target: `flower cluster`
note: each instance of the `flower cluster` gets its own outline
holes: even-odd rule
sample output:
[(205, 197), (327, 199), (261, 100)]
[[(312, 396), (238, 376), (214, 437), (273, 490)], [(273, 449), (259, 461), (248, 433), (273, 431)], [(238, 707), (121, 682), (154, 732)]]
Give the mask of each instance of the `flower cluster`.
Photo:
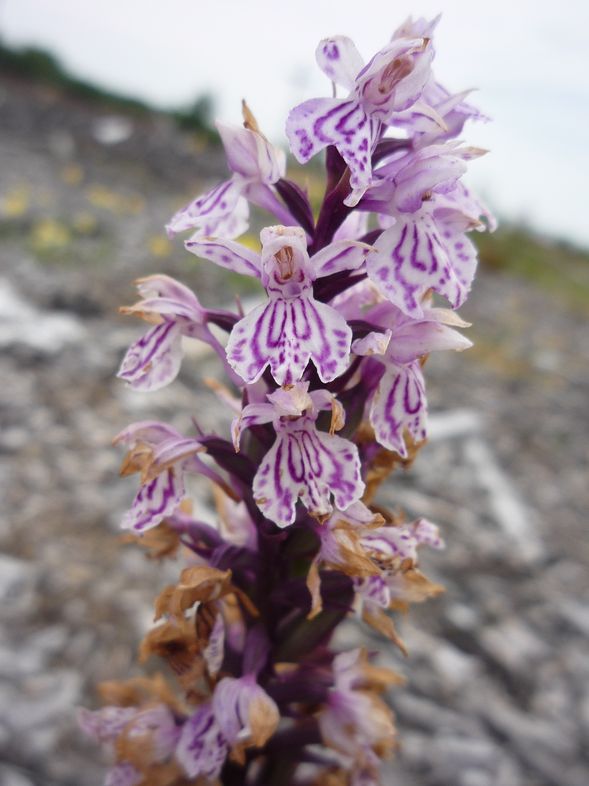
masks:
[[(306, 100), (290, 112), (285, 128), (293, 155), (301, 164), (326, 148), (326, 190), (320, 208), (314, 212), (305, 191), (286, 176), (286, 157), (265, 138), (245, 103), (243, 129), (218, 125), (232, 176), (179, 211), (166, 226), (170, 235), (191, 230), (184, 247), (204, 262), (259, 280), (266, 295), (248, 312), (205, 308), (186, 286), (162, 274), (139, 280), (140, 302), (122, 310), (149, 322), (149, 329), (127, 352), (118, 375), (139, 391), (156, 390), (172, 382), (180, 370), (185, 340), (204, 342), (220, 359), (232, 389), (216, 381), (213, 389), (235, 416), (226, 433), (185, 435), (163, 422), (133, 423), (114, 439), (127, 450), (121, 473), (139, 475), (139, 490), (122, 523), (129, 536), (158, 558), (182, 551), (187, 561), (176, 585), (167, 586), (155, 600), (156, 625), (141, 643), (140, 659), (161, 658), (176, 685), (158, 677), (105, 686), (105, 708), (81, 712), (80, 721), (86, 733), (111, 748), (116, 761), (105, 782), (111, 786), (210, 784), (375, 786), (381, 759), (396, 749), (394, 719), (381, 695), (400, 675), (374, 664), (363, 648), (337, 654), (329, 646), (336, 627), (352, 613), (405, 651), (393, 614), (442, 591), (419, 570), (418, 548), (443, 546), (437, 527), (426, 519), (410, 520), (373, 502), (379, 485), (396, 466), (408, 465), (427, 438), (427, 402), (423, 366), (430, 352), (467, 349), (471, 343), (459, 330), (468, 326), (455, 312), (468, 295), (476, 269), (476, 253), (468, 232), (494, 228), (492, 216), (461, 181), (469, 161), (484, 153), (457, 140), (467, 120), (486, 120), (463, 93), (451, 94), (433, 75), (435, 21), (408, 19), (366, 65), (350, 38), (339, 36), (321, 41), (315, 53), (319, 67), (347, 95)], [(193, 473), (209, 479), (218, 515), (216, 528), (194, 517), (185, 479)], [(273, 216), (261, 231), (258, 251), (236, 240), (248, 227), (250, 202)]]

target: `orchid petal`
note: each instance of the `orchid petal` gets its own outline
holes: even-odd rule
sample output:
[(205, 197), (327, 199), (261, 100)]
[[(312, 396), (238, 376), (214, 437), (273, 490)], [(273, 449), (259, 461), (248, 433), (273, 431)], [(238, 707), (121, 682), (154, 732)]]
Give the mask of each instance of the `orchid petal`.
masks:
[(427, 417), (427, 403), (425, 393), (425, 383), (419, 363), (415, 362), (404, 366), (388, 366), (381, 380), (372, 402), (370, 413), (370, 421), (374, 429), (378, 442), (386, 448), (394, 451), (404, 458), (408, 456), (404, 435), (406, 429), (416, 443), (426, 439)]
[(121, 762), (110, 768), (107, 772), (104, 782), (104, 786), (135, 786), (144, 781), (143, 774), (136, 769), (133, 765), (127, 762)]
[(460, 351), (466, 350), (472, 346), (472, 342), (460, 333), (452, 328), (437, 321), (415, 321), (407, 322), (396, 329), (390, 352), (390, 356), (398, 363), (403, 364), (410, 362), (433, 351), (451, 350)]
[(177, 509), (185, 495), (185, 491), (182, 473), (174, 468), (170, 468), (141, 486), (130, 509), (125, 515), (121, 525), (123, 529), (129, 529), (136, 532), (141, 532), (155, 527), (165, 518)]
[(360, 476), (360, 461), (356, 446), (348, 440), (303, 426), (292, 430), (279, 433), (273, 446), (264, 458), (254, 479), (253, 490), (257, 505), (264, 514), (282, 528), (294, 523), (296, 512), (296, 503), (299, 498), (312, 515), (321, 516), (332, 512), (331, 494), (338, 508), (344, 509), (362, 497), (364, 486)]
[(79, 708), (77, 714), (78, 723), (82, 731), (87, 735), (97, 741), (108, 743), (114, 741), (137, 714), (137, 709), (133, 707), (106, 706), (93, 712), (85, 708)]
[(193, 456), (198, 452), (202, 451), (203, 447), (199, 441), (193, 438), (188, 438), (179, 436), (164, 441), (160, 443), (154, 448), (150, 465), (148, 476), (150, 478), (170, 467), (174, 464)]
[(316, 59), (320, 68), (332, 82), (340, 85), (350, 91), (354, 88), (356, 77), (364, 65), (363, 60), (352, 40), (345, 36), (335, 36), (330, 38), (323, 39), (319, 44), (316, 50)]
[(300, 379), (310, 358), (312, 359), (323, 382), (331, 381), (342, 373), (348, 365), (351, 337), (351, 331), (344, 318), (329, 306), (319, 302), (310, 296), (287, 299), (277, 298), (255, 308), (233, 328), (227, 346), (227, 358), (230, 365), (249, 384), (258, 380), (269, 364), (275, 381), (281, 385), (292, 384)]
[(357, 240), (367, 233), (368, 229), (368, 213), (360, 210), (351, 211), (334, 234), (333, 241), (336, 242), (343, 240)]
[(346, 205), (355, 206), (365, 191), (370, 186), (372, 174), (370, 158), (375, 137), (377, 125), (365, 112), (356, 100), (322, 98), (306, 101), (292, 110), (287, 119), (286, 131), (293, 154), (300, 163), (305, 163), (317, 153), (329, 145), (334, 144), (350, 169), (350, 184), (353, 192), (344, 200)]
[(385, 579), (381, 576), (374, 576), (354, 579), (354, 586), (357, 592), (359, 592), (363, 600), (385, 609), (389, 607), (391, 600), (390, 591)]
[(259, 133), (248, 128), (230, 126), (217, 121), (216, 125), (227, 156), (227, 162), (231, 170), (245, 178), (269, 184), (275, 183), (279, 178), (284, 176), (285, 164), (284, 153), (272, 145)]
[(218, 613), (217, 615), (206, 646), (203, 650), (203, 656), (207, 665), (207, 670), (210, 676), (214, 678), (220, 670), (224, 658), (225, 626), (222, 614)]
[(169, 276), (162, 274), (157, 274), (145, 277), (139, 279), (135, 282), (139, 293), (143, 299), (163, 299), (164, 301), (175, 302), (182, 304), (188, 309), (198, 312), (204, 311), (201, 306), (195, 294), (191, 289), (175, 279)]
[(176, 758), (190, 779), (200, 776), (214, 780), (218, 778), (226, 758), (228, 751), (227, 744), (215, 719), (210, 702), (199, 705), (194, 714), (185, 722), (176, 751)]
[(231, 429), (234, 447), (238, 452), (240, 443), (242, 431), (254, 425), (259, 425), (271, 422), (275, 416), (275, 409), (271, 404), (265, 403), (255, 403), (247, 405), (237, 417), (233, 419)]
[(359, 241), (346, 239), (333, 242), (314, 255), (311, 259), (312, 273), (315, 278), (319, 278), (347, 270), (355, 270), (362, 266), (368, 253), (373, 247)]
[(369, 332), (364, 338), (355, 340), (352, 345), (352, 351), (357, 355), (367, 356), (376, 355), (385, 355), (391, 339), (392, 331), (388, 329), (385, 333), (375, 332)]
[(447, 298), (453, 308), (458, 308), (466, 299), (474, 270), (469, 281), (467, 274), (468, 270), (466, 261), (459, 277), (453, 266), (448, 247), (430, 213), (423, 213), (409, 220), (398, 220), (394, 226), (384, 232), (374, 244), (376, 251), (367, 257), (368, 276), (388, 299), (409, 316), (419, 318), (424, 316), (422, 301), (427, 292), (432, 289)]
[(113, 444), (122, 444), (131, 446), (131, 447), (143, 442), (152, 445), (156, 445), (173, 437), (180, 438), (180, 434), (173, 428), (167, 424), (159, 421), (139, 421), (128, 426), (120, 432), (113, 440)]
[(129, 383), (134, 390), (151, 391), (160, 389), (175, 379), (179, 372), (183, 354), (181, 340), (181, 328), (175, 321), (166, 320), (150, 330), (142, 337), (131, 345), (123, 360), (117, 376)]
[(190, 240), (185, 243), (185, 247), (193, 254), (239, 274), (260, 278), (260, 259), (259, 255), (240, 244), (230, 240), (225, 240), (218, 238), (201, 238), (194, 240)]
[(232, 213), (242, 192), (244, 185), (243, 181), (232, 178), (221, 183), (191, 202), (176, 213), (166, 226), (167, 233), (171, 236), (189, 229), (201, 228), (206, 225), (216, 221)]

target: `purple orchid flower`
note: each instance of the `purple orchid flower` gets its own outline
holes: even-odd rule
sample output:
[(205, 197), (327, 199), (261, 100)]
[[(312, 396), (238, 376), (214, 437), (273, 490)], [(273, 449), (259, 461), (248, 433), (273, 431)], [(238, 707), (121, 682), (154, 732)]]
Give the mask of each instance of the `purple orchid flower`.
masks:
[(131, 307), (122, 308), (121, 313), (137, 315), (155, 324), (144, 336), (131, 345), (122, 362), (118, 377), (128, 382), (134, 390), (154, 391), (162, 388), (174, 380), (178, 374), (183, 356), (182, 337), (196, 338), (209, 344), (223, 355), (223, 349), (207, 325), (207, 314), (192, 291), (181, 283), (166, 275), (154, 275), (136, 281), (139, 293), (143, 299)]
[(388, 227), (374, 243), (374, 250), (367, 258), (367, 273), (385, 297), (409, 315), (417, 318), (423, 316), (422, 302), (427, 292), (432, 289), (445, 297), (455, 309), (466, 300), (476, 269), (476, 250), (464, 233), (470, 229), (485, 227), (478, 218), (473, 220), (471, 204), (461, 206), (463, 192), (458, 181), (466, 168), (465, 162), (486, 152), (475, 148), (464, 148), (453, 142), (421, 148), (397, 157), (380, 168), (381, 183), (363, 203), (363, 207), (389, 216)]
[(427, 403), (425, 389), (425, 383), (419, 359), (433, 351), (449, 350), (462, 351), (471, 347), (472, 343), (454, 328), (469, 326), (453, 312), (445, 309), (433, 308), (423, 309), (423, 319), (417, 320), (409, 318), (398, 309), (388, 303), (383, 303), (368, 312), (368, 319), (375, 324), (389, 326), (384, 333), (372, 332), (353, 343), (354, 354), (368, 356), (384, 365), (384, 370), (371, 401), (369, 416), (376, 438), (380, 444), (406, 458), (408, 454), (404, 433), (408, 431), (415, 443), (422, 442), (427, 436)]
[(233, 328), (227, 346), (227, 358), (230, 365), (244, 381), (250, 384), (259, 380), (268, 365), (276, 382), (282, 386), (300, 381), (310, 358), (316, 367), (321, 381), (329, 382), (342, 373), (348, 365), (352, 333), (345, 320), (336, 310), (313, 297), (312, 283), (319, 278), (343, 271), (357, 269), (362, 266), (371, 247), (358, 241), (343, 240), (332, 243), (311, 257), (307, 253), (305, 232), (299, 227), (276, 226), (263, 229), (261, 233), (262, 251), (258, 254), (232, 241), (212, 238), (186, 242), (186, 247), (193, 253), (238, 273), (259, 278), (269, 297), (268, 302), (256, 307)]
[(277, 727), (280, 717), (276, 704), (257, 682), (251, 673), (239, 678), (225, 677), (217, 684), (213, 697), (213, 709), (225, 739), (230, 746), (249, 745), (262, 747)]
[(188, 472), (205, 475), (218, 485), (224, 485), (222, 478), (195, 455), (204, 450), (199, 440), (184, 437), (169, 425), (154, 421), (144, 421), (130, 425), (116, 436), (113, 443), (128, 446), (129, 453), (123, 467), (123, 475), (141, 470), (142, 482), (131, 508), (123, 518), (122, 527), (139, 533), (152, 528), (176, 511), (185, 495), (184, 474)]
[(294, 108), (287, 118), (286, 131), (292, 153), (300, 163), (304, 163), (328, 145), (334, 145), (350, 169), (351, 192), (344, 202), (350, 206), (355, 206), (372, 182), (371, 155), (384, 125), (393, 125), (397, 113), (404, 111), (417, 103), (430, 76), (430, 68), (434, 53), (430, 42), (431, 30), (428, 35), (396, 36), (365, 65), (353, 42), (344, 35), (322, 40), (316, 51), (317, 64), (332, 81), (350, 91), (347, 99), (321, 98), (307, 101)]
[[(159, 763), (168, 760), (173, 754), (179, 738), (180, 730), (172, 714), (167, 706), (162, 704), (143, 708), (131, 707), (107, 706), (93, 712), (82, 708), (78, 710), (78, 723), (83, 732), (95, 740), (112, 749), (118, 739), (123, 736), (129, 741), (141, 741), (145, 751), (145, 763)], [(129, 762), (121, 761), (108, 770), (105, 781), (105, 786), (134, 786), (143, 781), (143, 775)]]
[(276, 704), (258, 684), (253, 675), (247, 674), (240, 678), (225, 677), (217, 683), (211, 700), (200, 705), (196, 711), (183, 725), (175, 755), (189, 777), (203, 776), (212, 780), (217, 778), (230, 751), (239, 758), (246, 746), (262, 747), (274, 732), (278, 724), (280, 716)]
[(222, 235), (229, 238), (237, 237), (247, 231), (249, 224), (249, 201), (273, 213), (282, 220), (292, 221), (290, 215), (277, 198), (272, 186), (285, 175), (286, 159), (284, 152), (274, 147), (261, 133), (250, 111), (244, 103), (244, 128), (229, 126), (217, 122), (217, 127), (226, 153), (228, 165), (233, 174), (229, 180), (223, 182), (188, 204), (173, 216), (166, 228), (170, 236), (191, 229), (196, 230), (194, 236)]
[(333, 511), (331, 500), (332, 495), (338, 508), (344, 510), (362, 496), (365, 487), (360, 475), (360, 463), (357, 447), (349, 441), (333, 434), (317, 430), (315, 422), (321, 410), (332, 408), (334, 427), (343, 427), (343, 412), (331, 394), (323, 390), (308, 392), (308, 382), (300, 382), (289, 388), (283, 388), (267, 396), (268, 403), (252, 404), (244, 407), (241, 415), (234, 420), (232, 428), (235, 446), (238, 450), (242, 430), (258, 424), (272, 423), (277, 435), (275, 442), (262, 461), (253, 481), (253, 492), (256, 503), (264, 515), (281, 527), (289, 526), (295, 521), (297, 500), (301, 500), (311, 515), (321, 517)]
[(372, 552), (381, 567), (381, 571), (376, 575), (354, 579), (354, 586), (363, 607), (388, 610), (393, 600), (419, 600), (423, 598), (418, 595), (412, 596), (412, 591), (399, 568), (402, 562), (407, 559), (416, 565), (418, 548), (424, 544), (439, 551), (446, 547), (440, 535), (437, 525), (423, 518), (405, 525), (383, 527), (364, 533), (362, 537), (363, 545)]
[(357, 783), (379, 783), (378, 772), (381, 756), (394, 749), (396, 734), (392, 714), (383, 701), (369, 691), (361, 690), (364, 680), (362, 669), (361, 650), (355, 650), (341, 653), (335, 657), (332, 665), (334, 684), (329, 694), (327, 704), (319, 714), (319, 723), (322, 736), (325, 743), (339, 752), (348, 768), (352, 770)]

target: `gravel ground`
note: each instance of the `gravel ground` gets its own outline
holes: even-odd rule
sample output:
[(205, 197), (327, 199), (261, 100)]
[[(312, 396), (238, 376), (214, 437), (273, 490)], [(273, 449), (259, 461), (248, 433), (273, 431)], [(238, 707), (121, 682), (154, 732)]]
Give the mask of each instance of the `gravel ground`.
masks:
[[(115, 307), (134, 298), (129, 280), (159, 270), (182, 277), (208, 304), (227, 300), (226, 280), (170, 245), (160, 229), (181, 199), (220, 171), (218, 154), (206, 155), (163, 119), (130, 123), (15, 82), (1, 82), (0, 169), (0, 418), (0, 490), (4, 499), (0, 522), (0, 786), (86, 786), (101, 783), (101, 758), (76, 731), (72, 707), (93, 702), (93, 686), (102, 679), (127, 676), (134, 665), (136, 644), (150, 622), (152, 598), (178, 566), (149, 564), (133, 547), (120, 547), (117, 525), (134, 492), (131, 482), (117, 478), (119, 455), (110, 445), (111, 436), (133, 419), (162, 417), (184, 429), (196, 411), (204, 425), (227, 431), (227, 415), (199, 379), (216, 371), (213, 359), (192, 350), (178, 381), (168, 389), (146, 397), (131, 393), (112, 378), (125, 346), (137, 335), (138, 326), (116, 316)], [(409, 684), (391, 695), (400, 728), (401, 749), (384, 782), (401, 786), (585, 786), (589, 783), (588, 544), (586, 537), (589, 355), (585, 319), (523, 280), (483, 273), (463, 315), (474, 323), (475, 348), (466, 354), (431, 358), (427, 365), (432, 416), (432, 438), (411, 470), (390, 478), (382, 500), (439, 522), (448, 544), (445, 552), (423, 555), (426, 572), (446, 586), (446, 594), (413, 611), (400, 625), (411, 656), (402, 662), (381, 641), (370, 640), (384, 662), (392, 661), (406, 674)], [(359, 629), (351, 623), (341, 634), (342, 645), (357, 642)]]

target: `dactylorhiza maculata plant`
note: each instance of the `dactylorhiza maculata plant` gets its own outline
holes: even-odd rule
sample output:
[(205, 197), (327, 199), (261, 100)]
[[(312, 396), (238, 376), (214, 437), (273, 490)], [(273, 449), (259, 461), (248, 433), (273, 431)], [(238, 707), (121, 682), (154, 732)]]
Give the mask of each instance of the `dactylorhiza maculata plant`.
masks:
[[(335, 630), (351, 614), (405, 651), (394, 625), (394, 614), (441, 591), (418, 570), (418, 548), (443, 546), (436, 525), (424, 519), (410, 520), (373, 503), (379, 485), (395, 467), (408, 464), (427, 437), (427, 407), (423, 367), (429, 352), (466, 349), (471, 343), (457, 330), (466, 326), (455, 311), (466, 300), (475, 274), (476, 252), (467, 232), (493, 228), (492, 216), (461, 182), (469, 161), (484, 152), (457, 141), (466, 121), (486, 119), (466, 100), (467, 92), (451, 94), (432, 74), (434, 22), (408, 20), (366, 65), (349, 37), (321, 40), (316, 52), (317, 64), (346, 97), (312, 98), (291, 110), (285, 129), (293, 156), (303, 164), (325, 148), (326, 192), (316, 216), (304, 190), (285, 176), (285, 155), (267, 140), (244, 104), (244, 127), (218, 126), (232, 176), (186, 206), (167, 225), (169, 235), (192, 230), (186, 249), (204, 261), (259, 280), (267, 296), (247, 313), (203, 307), (192, 290), (163, 274), (138, 281), (140, 301), (123, 311), (144, 318), (151, 327), (127, 352), (118, 375), (140, 392), (158, 390), (176, 378), (186, 338), (207, 343), (223, 362), (229, 386), (216, 381), (213, 390), (235, 417), (225, 433), (186, 435), (157, 420), (133, 423), (114, 439), (127, 450), (121, 473), (139, 475), (139, 490), (122, 524), (155, 557), (181, 552), (187, 561), (176, 585), (165, 587), (155, 602), (156, 625), (141, 643), (140, 659), (162, 658), (167, 674), (102, 685), (105, 708), (80, 713), (83, 730), (112, 749), (115, 761), (106, 778), (107, 786), (206, 784), (370, 786), (378, 783), (380, 762), (397, 747), (393, 716), (381, 694), (402, 678), (375, 663), (363, 648), (338, 653), (329, 646)], [(211, 481), (218, 521), (216, 527), (194, 518), (184, 479), (196, 473)], [(249, 202), (272, 215), (255, 251), (235, 240), (248, 228)]]

